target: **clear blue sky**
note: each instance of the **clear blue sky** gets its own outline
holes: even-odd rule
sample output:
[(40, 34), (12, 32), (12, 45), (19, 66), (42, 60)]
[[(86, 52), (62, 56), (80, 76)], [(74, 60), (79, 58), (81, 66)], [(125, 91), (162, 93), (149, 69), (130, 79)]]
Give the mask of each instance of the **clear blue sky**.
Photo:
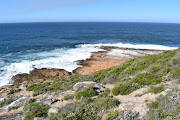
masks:
[(19, 22), (75, 22), (79, 22), (83, 21), (87, 22), (91, 21), (116, 22), (165, 22), (180, 23), (180, 0), (0, 0), (0, 23)]

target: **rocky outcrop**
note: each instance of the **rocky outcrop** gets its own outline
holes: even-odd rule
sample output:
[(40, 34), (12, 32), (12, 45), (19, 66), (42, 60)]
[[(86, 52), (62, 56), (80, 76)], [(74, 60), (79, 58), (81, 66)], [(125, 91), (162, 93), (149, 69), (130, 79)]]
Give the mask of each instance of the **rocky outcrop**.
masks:
[(17, 108), (25, 105), (30, 99), (31, 98), (26, 97), (22, 97), (18, 99), (7, 106), (7, 110), (9, 110), (13, 108)]
[(96, 89), (100, 90), (100, 92), (104, 92), (106, 88), (102, 85), (102, 84), (91, 81), (86, 81), (84, 82), (79, 82), (74, 85), (73, 88), (76, 92), (84, 90), (84, 88), (88, 88), (91, 84), (93, 88)]
[(29, 72), (31, 73), (27, 74), (18, 74), (12, 77), (12, 79), (16, 85), (25, 81), (28, 82), (34, 82), (48, 80), (56, 78), (68, 77), (71, 74), (67, 71), (62, 69), (51, 69), (43, 68), (41, 69), (35, 69)]
[(43, 98), (45, 99), (41, 100), (41, 104), (42, 103), (49, 105), (50, 105), (56, 102), (61, 101), (56, 99), (50, 98)]

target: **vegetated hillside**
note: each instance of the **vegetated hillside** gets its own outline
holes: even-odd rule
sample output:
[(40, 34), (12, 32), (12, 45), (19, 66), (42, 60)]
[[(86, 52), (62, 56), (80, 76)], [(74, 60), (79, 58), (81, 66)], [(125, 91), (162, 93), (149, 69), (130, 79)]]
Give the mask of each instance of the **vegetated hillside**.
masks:
[[(118, 66), (102, 70), (89, 75), (73, 75), (68, 78), (62, 78), (53, 80), (53, 83), (49, 83), (47, 82), (45, 83), (35, 84), (27, 88), (29, 89), (26, 90), (33, 90), (37, 92), (37, 94), (40, 94), (47, 91), (58, 90), (67, 90), (72, 88), (75, 83), (82, 81), (93, 81), (98, 83), (107, 84), (117, 84), (117, 88), (116, 86), (112, 91), (114, 95), (122, 94), (128, 94), (139, 88), (143, 87), (145, 85), (153, 85), (161, 83), (163, 81), (167, 81), (171, 79), (178, 79), (180, 75), (180, 47), (179, 49), (172, 51), (166, 51), (162, 53), (159, 55), (151, 55), (129, 60), (122, 64)], [(122, 91), (122, 86), (124, 87), (123, 88), (125, 92)], [(121, 87), (121, 91), (119, 91), (120, 89)]]
[[(123, 64), (122, 64), (118, 66), (103, 70), (96, 72), (88, 77), (96, 82), (99, 82), (105, 84), (110, 83), (114, 83), (119, 84), (112, 91), (114, 95), (123, 94), (128, 94), (135, 90), (136, 89), (143, 87), (145, 85), (153, 85), (161, 83), (163, 81), (167, 81), (173, 79), (179, 79), (180, 75), (180, 47), (179, 49), (172, 51), (166, 51), (159, 55), (151, 55), (129, 60)], [(122, 88), (123, 89), (125, 90), (123, 92)]]
[[(37, 83), (27, 86), (24, 91), (18, 88), (12, 87), (6, 91), (8, 97), (4, 99), (4, 101), (0, 103), (0, 107), (5, 107), (11, 103), (15, 101), (27, 101), (23, 110), (25, 120), (32, 120), (36, 117), (45, 117), (51, 120), (85, 120), (92, 119), (101, 120), (99, 119), (111, 120), (115, 119), (120, 120), (138, 120), (140, 115), (144, 118), (150, 120), (179, 119), (180, 114), (180, 101), (179, 96), (180, 86), (179, 88), (180, 80), (180, 48), (173, 51), (166, 51), (158, 55), (151, 55), (129, 60), (122, 64), (118, 66), (102, 70), (89, 75), (73, 75), (67, 78), (63, 78), (55, 79), (48, 81)], [(117, 95), (128, 95), (134, 91), (141, 88), (144, 88), (148, 90), (144, 93), (140, 94), (135, 94), (135, 96), (130, 95), (128, 99), (139, 97), (139, 99), (143, 100), (142, 106), (145, 108), (149, 107), (149, 111), (144, 116), (136, 111), (128, 110), (120, 110), (118, 106), (122, 104), (126, 104), (127, 103), (120, 100)], [(115, 87), (111, 89), (107, 89), (103, 92), (100, 92), (91, 85), (87, 88), (85, 88), (81, 91), (74, 92), (73, 87), (77, 82), (82, 82), (84, 81), (93, 81), (97, 83), (108, 84), (114, 84)], [(149, 93), (155, 94), (158, 98), (156, 102), (149, 101), (143, 97), (140, 97)], [(29, 98), (17, 98), (14, 96), (21, 92), (24, 96), (26, 93), (31, 94)], [(174, 87), (173, 84), (171, 87), (165, 86), (161, 84), (169, 81), (174, 82), (178, 86)], [(15, 109), (19, 109), (19, 106), (13, 107), (12, 106), (7, 110), (12, 111)], [(160, 95), (156, 95), (162, 92), (169, 89), (169, 92), (165, 92), (168, 94)], [(64, 96), (59, 101), (55, 99), (57, 95)], [(70, 94), (66, 95), (67, 91), (71, 91)], [(54, 112), (51, 114), (47, 114), (49, 109), (51, 111), (48, 113)], [(53, 107), (58, 107), (58, 110)], [(47, 96), (52, 98), (46, 98)], [(47, 102), (52, 104), (46, 104)], [(53, 104), (57, 102), (54, 106)]]

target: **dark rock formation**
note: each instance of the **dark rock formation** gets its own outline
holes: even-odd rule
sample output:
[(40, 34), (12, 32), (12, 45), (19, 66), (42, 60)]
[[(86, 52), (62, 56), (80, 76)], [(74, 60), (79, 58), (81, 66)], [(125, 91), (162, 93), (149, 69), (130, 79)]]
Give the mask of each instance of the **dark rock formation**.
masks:
[(70, 73), (65, 70), (61, 69), (51, 69), (43, 68), (41, 69), (35, 69), (29, 72), (31, 73), (27, 74), (18, 74), (12, 77), (12, 79), (14, 82), (14, 84), (19, 85), (17, 84), (21, 83), (25, 81), (28, 82), (32, 82), (43, 81), (52, 79), (57, 78), (67, 77), (70, 76)]

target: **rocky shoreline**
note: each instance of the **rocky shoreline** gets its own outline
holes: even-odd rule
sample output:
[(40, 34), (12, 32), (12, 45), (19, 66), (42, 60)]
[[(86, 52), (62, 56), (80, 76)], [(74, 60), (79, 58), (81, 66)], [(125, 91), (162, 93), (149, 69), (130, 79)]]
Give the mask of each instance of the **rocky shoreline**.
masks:
[[(77, 63), (83, 67), (79, 67), (74, 70), (73, 69), (73, 73), (81, 75), (85, 75), (93, 73), (97, 71), (112, 67), (116, 66), (123, 63), (127, 60), (143, 56), (148, 55), (155, 55), (159, 54), (163, 52), (163, 50), (144, 49), (138, 49), (122, 48), (110, 46), (106, 46), (99, 48), (105, 51), (93, 52), (90, 58), (86, 60), (81, 60)], [(117, 53), (121, 53), (122, 54), (117, 54)]]
[(32, 84), (32, 83), (44, 81), (57, 78), (68, 77), (72, 74), (82, 75), (86, 75), (91, 74), (97, 71), (98, 71), (112, 67), (119, 65), (130, 59), (131, 59), (147, 55), (155, 55), (159, 54), (163, 52), (163, 50), (144, 49), (122, 48), (110, 46), (104, 46), (99, 48), (102, 50), (97, 52), (92, 52), (92, 54), (90, 58), (89, 59), (76, 61), (78, 65), (82, 66), (80, 67), (79, 67), (72, 71), (72, 73), (62, 69), (57, 69), (53, 68), (51, 69), (47, 68), (37, 69), (36, 68), (33, 70), (28, 74), (26, 73), (18, 74), (12, 77), (12, 83), (16, 85), (18, 85), (22, 83), (27, 84)]

